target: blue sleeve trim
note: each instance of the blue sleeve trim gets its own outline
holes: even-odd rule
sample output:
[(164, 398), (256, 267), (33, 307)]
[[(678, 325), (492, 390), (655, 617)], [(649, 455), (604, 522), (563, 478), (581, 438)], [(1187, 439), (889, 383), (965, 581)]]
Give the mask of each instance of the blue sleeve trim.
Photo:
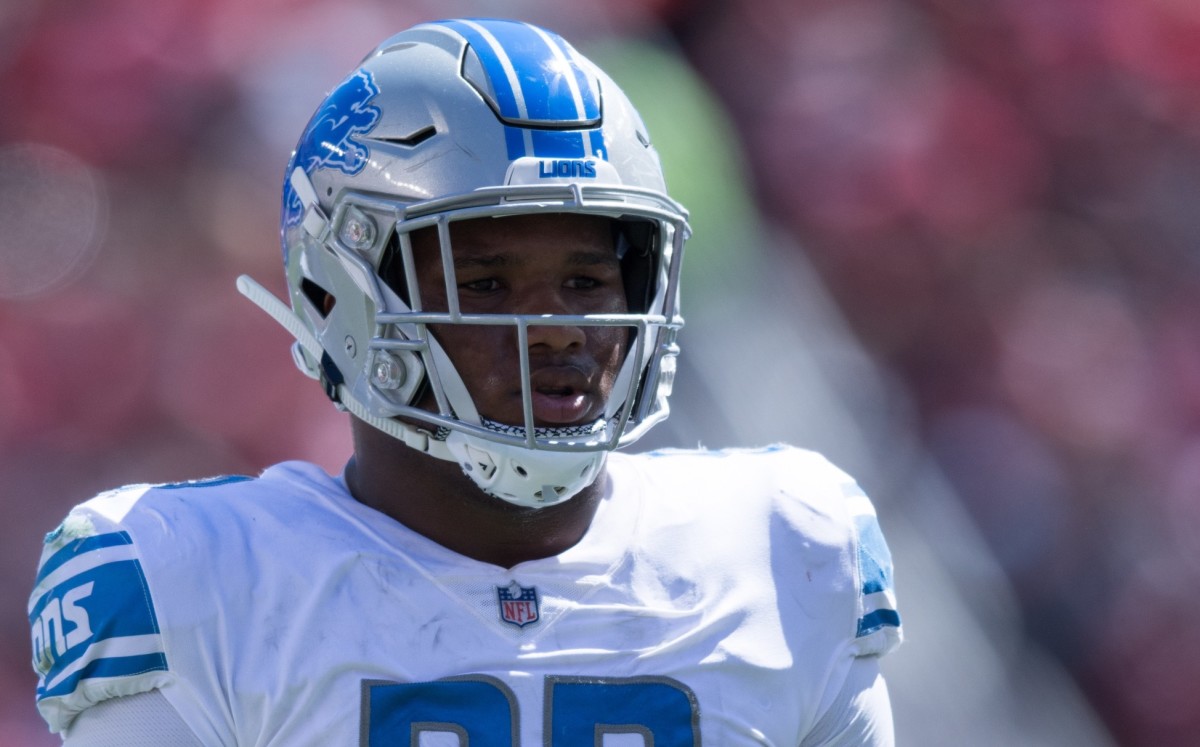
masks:
[[(70, 543), (44, 561), (36, 577), (35, 584), (39, 584), (51, 573), (55, 571), (60, 567), (85, 553), (103, 548), (124, 545), (132, 545), (132, 540), (127, 532), (115, 532), (84, 538)], [(62, 531), (61, 527), (45, 537), (47, 542), (54, 542)]]
[(37, 696), (39, 700), (71, 694), (83, 681), (98, 678), (117, 678), (168, 669), (160, 628), (143, 570), (128, 533), (114, 532), (74, 540), (49, 557), (38, 574), (39, 581), (30, 604), (29, 615), (35, 668), (40, 676)]
[(108, 679), (133, 676), (155, 671), (168, 671), (165, 654), (160, 652), (133, 656), (111, 657), (92, 661), (77, 671), (57, 683), (54, 687), (44, 690), (40, 688), (37, 695), (38, 700), (64, 696), (74, 692), (80, 683), (85, 680)]
[(859, 619), (857, 629), (857, 637), (862, 637), (881, 629), (888, 627), (900, 628), (901, 623), (899, 614), (894, 609), (880, 609), (865, 615)]
[(858, 536), (858, 556), (862, 585), (861, 590), (864, 595), (877, 593), (893, 588), (893, 572), (891, 555), (876, 517), (872, 515), (858, 515), (855, 519)]
[(856, 636), (861, 639), (886, 630), (885, 637), (894, 637), (898, 642), (902, 620), (896, 609), (892, 557), (873, 507), (864, 493), (855, 483), (843, 485), (844, 494), (855, 504), (852, 509), (856, 540), (856, 557), (859, 577), (859, 616), (856, 626)]
[(209, 478), (178, 483), (172, 483), (154, 486), (156, 489), (165, 490), (175, 490), (180, 489), (213, 487), (252, 480), (255, 478), (246, 476), (234, 475)]

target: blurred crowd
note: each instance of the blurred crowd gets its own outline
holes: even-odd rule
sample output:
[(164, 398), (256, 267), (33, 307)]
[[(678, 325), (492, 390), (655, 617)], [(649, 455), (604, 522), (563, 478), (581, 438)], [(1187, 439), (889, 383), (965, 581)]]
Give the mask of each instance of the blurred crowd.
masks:
[[(1025, 635), (1062, 664), (1118, 743), (1190, 746), (1200, 734), (1200, 594), (1200, 316), (1200, 4), (1184, 0), (998, 0), (989, 4), (935, 0), (612, 0), (602, 4), (304, 0), (46, 1), (0, 6), (0, 509), (0, 745), (53, 745), (34, 713), (24, 608), (41, 539), (71, 505), (116, 484), (255, 472), (280, 459), (304, 458), (337, 472), (351, 451), (342, 418), (290, 364), (286, 334), (231, 291), (234, 276), (245, 271), (281, 291), (277, 228), (278, 188), (290, 148), (322, 94), (388, 31), (446, 15), (514, 15), (551, 26), (583, 47), (615, 38), (639, 39), (686, 61), (728, 113), (728, 152), (737, 154), (762, 222), (791, 238), (793, 250), (770, 259), (810, 263), (868, 354), (912, 399), (915, 435), (933, 456), (1015, 589)], [(725, 231), (719, 203), (696, 209), (697, 261), (732, 262), (747, 249)], [(658, 144), (692, 124), (668, 113)], [(684, 305), (724, 302), (687, 288)], [(693, 155), (689, 173), (704, 174), (706, 157)], [(902, 512), (908, 497), (876, 496)], [(655, 69), (639, 70), (653, 92)]]
[(1117, 738), (1130, 745), (1200, 744), (1200, 637), (1195, 631), (1200, 581), (1200, 4), (1175, 0), (1002, 0), (988, 4), (938, 0), (854, 0), (835, 2), (746, 1), (699, 3), (673, 22), (688, 57), (724, 100), (744, 139), (760, 208), (797, 236), (862, 342), (914, 394), (922, 434), (1016, 587), (1029, 635), (1064, 661)]

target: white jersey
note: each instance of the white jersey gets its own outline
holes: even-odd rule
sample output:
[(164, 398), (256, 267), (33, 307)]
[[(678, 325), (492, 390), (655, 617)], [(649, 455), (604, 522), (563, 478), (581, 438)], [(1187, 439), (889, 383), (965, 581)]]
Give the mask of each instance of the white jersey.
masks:
[(591, 527), (580, 543), (557, 556), (502, 568), (453, 553), (352, 498), (342, 480), (300, 461), (276, 465), (258, 478), (228, 478), (169, 486), (139, 486), (106, 493), (76, 508), (47, 541), (30, 605), (40, 710), (54, 732), (65, 730), (77, 714), (106, 699), (159, 689), (204, 745), (327, 745), (436, 744), (439, 732), (475, 746), (600, 744), (600, 734), (641, 735), (653, 745), (799, 745), (856, 658), (886, 653), (902, 639), (892, 589), (891, 561), (869, 500), (849, 477), (812, 452), (777, 446), (758, 451), (619, 453), (609, 457), (610, 485)]

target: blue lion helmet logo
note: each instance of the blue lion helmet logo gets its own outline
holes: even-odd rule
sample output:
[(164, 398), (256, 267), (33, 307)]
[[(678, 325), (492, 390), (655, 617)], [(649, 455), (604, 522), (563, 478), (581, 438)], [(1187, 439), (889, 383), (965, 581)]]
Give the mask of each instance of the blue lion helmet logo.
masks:
[(371, 132), (381, 117), (380, 108), (369, 103), (380, 91), (370, 72), (359, 69), (343, 81), (328, 96), (321, 107), (312, 117), (288, 166), (284, 186), (284, 225), (295, 225), (303, 215), (303, 206), (291, 186), (287, 176), (299, 165), (308, 174), (319, 168), (335, 168), (350, 176), (362, 171), (368, 161), (369, 148), (351, 138)]

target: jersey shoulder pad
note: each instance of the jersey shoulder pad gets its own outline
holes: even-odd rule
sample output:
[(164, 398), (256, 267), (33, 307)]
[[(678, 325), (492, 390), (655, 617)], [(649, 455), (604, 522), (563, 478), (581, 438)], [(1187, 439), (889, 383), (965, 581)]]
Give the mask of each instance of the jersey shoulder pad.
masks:
[[(793, 496), (803, 507), (802, 515), (808, 518), (823, 517), (819, 523), (830, 528), (829, 536), (849, 540), (849, 562), (854, 574), (852, 587), (856, 593), (854, 635), (851, 649), (857, 656), (880, 655), (892, 650), (902, 642), (903, 633), (895, 595), (893, 561), (873, 503), (854, 478), (816, 452), (780, 445), (764, 450), (767, 460), (774, 460), (781, 485), (780, 494)], [(812, 522), (805, 524), (814, 529)]]
[(853, 594), (853, 598), (840, 597), (855, 614), (844, 621), (853, 654), (861, 656), (885, 654), (902, 642), (901, 619), (897, 610), (891, 553), (880, 526), (874, 504), (852, 477), (818, 453), (781, 443), (759, 448), (708, 450), (660, 449), (640, 456), (656, 487), (668, 486), (668, 492), (685, 497), (689, 507), (706, 500), (709, 507), (732, 506), (729, 510), (748, 511), (758, 501), (771, 504), (769, 509), (789, 527), (797, 548), (823, 547), (838, 558), (835, 586), (839, 595)]
[(105, 699), (147, 691), (167, 684), (171, 677), (156, 613), (133, 537), (115, 518), (124, 514), (149, 487), (139, 486), (109, 492), (75, 508), (55, 531), (47, 535), (27, 611), (31, 627), (34, 667), (38, 675), (37, 706), (53, 732), (63, 731), (78, 713)]

